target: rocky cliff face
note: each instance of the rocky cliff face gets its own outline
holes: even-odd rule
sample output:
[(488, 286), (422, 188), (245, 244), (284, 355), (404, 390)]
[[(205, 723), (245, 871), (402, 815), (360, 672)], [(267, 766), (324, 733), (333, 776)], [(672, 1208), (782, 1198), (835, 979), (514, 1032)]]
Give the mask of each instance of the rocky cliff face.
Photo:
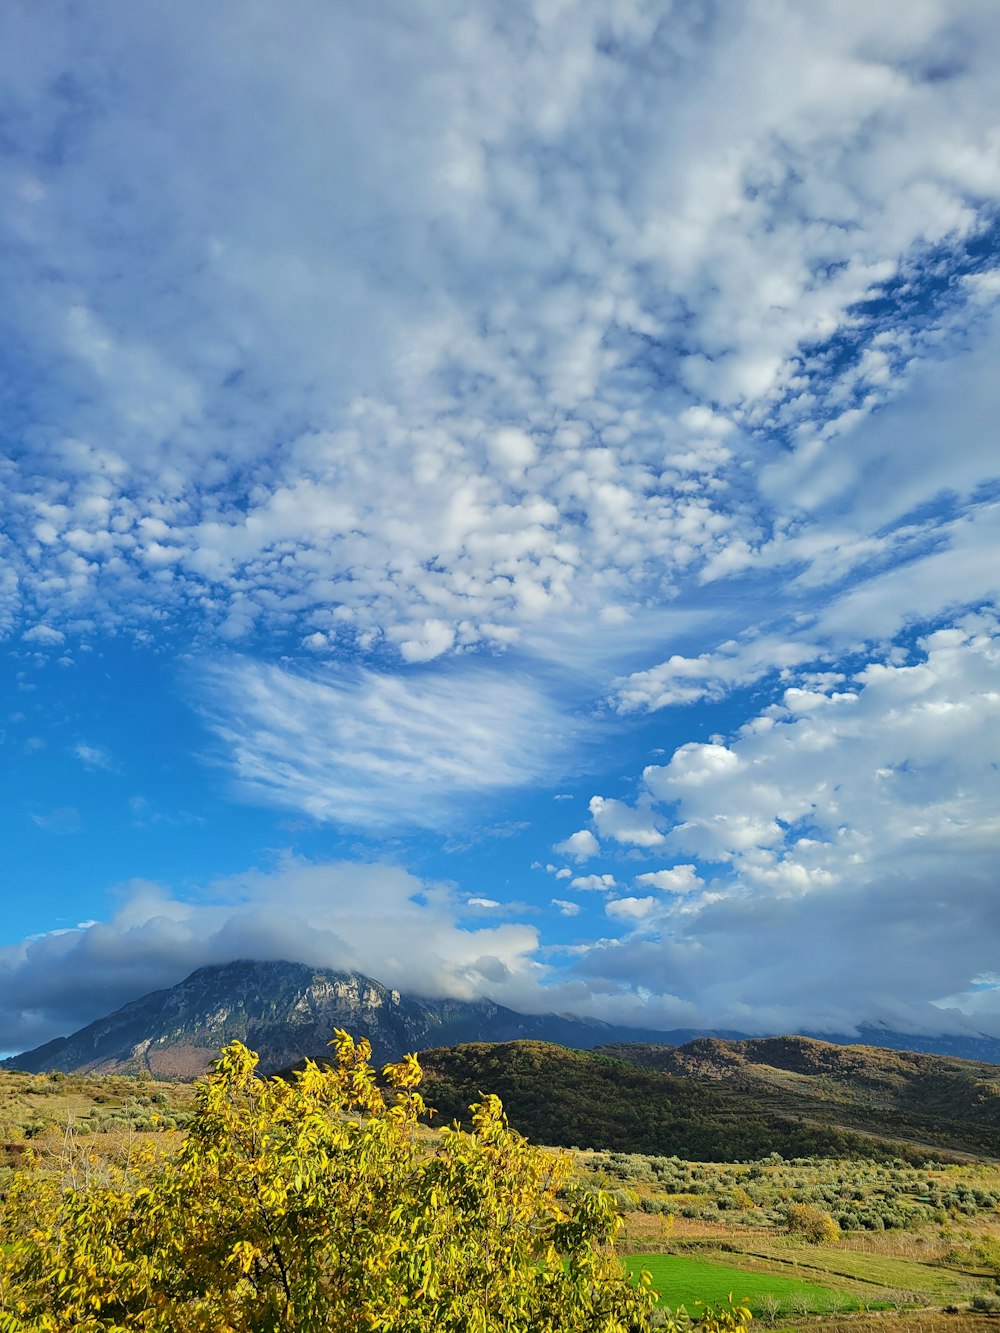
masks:
[(470, 1041), (505, 1041), (529, 1037), (585, 1048), (604, 1042), (653, 1040), (660, 1034), (555, 1015), (523, 1015), (488, 1001), (424, 1000), (401, 994), (368, 977), (283, 962), (241, 961), (198, 969), (179, 985), (144, 996), (73, 1034), (5, 1061), (4, 1067), (28, 1071), (149, 1072), (158, 1077), (192, 1077), (205, 1071), (222, 1045), (238, 1039), (259, 1053), (261, 1072), (275, 1072), (305, 1057), (324, 1058), (335, 1027), (369, 1039), (377, 1062), (395, 1059), (410, 1051)]

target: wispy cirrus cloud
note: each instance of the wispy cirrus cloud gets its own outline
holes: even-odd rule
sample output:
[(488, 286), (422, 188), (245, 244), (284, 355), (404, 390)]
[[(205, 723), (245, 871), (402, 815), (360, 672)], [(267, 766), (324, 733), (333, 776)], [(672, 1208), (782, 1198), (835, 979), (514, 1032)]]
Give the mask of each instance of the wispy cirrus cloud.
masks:
[(85, 767), (92, 770), (97, 769), (112, 771), (116, 765), (109, 750), (105, 747), (84, 742), (78, 742), (74, 747), (74, 754)]
[(396, 676), (359, 669), (303, 672), (237, 659), (204, 667), (197, 680), (210, 725), (221, 743), (221, 759), (241, 788), (261, 801), (301, 811), (319, 820), (385, 830), (401, 826), (456, 827), (465, 822), (458, 801), (478, 799), (555, 776), (587, 734), (585, 722), (570, 716), (532, 680), (485, 664), (470, 664), (445, 674)]

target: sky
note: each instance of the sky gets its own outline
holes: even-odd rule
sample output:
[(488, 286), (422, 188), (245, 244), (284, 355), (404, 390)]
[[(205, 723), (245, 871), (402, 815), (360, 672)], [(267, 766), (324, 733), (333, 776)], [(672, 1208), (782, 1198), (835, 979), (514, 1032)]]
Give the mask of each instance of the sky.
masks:
[(9, 0), (0, 15), (0, 877), (0, 1051), (27, 1049), (208, 963), (253, 956), (353, 969), (419, 994), (470, 997), (650, 1026), (849, 1033), (870, 1022), (912, 1033), (1000, 1032), (1000, 7), (986, 0), (501, 0), (196, 4)]

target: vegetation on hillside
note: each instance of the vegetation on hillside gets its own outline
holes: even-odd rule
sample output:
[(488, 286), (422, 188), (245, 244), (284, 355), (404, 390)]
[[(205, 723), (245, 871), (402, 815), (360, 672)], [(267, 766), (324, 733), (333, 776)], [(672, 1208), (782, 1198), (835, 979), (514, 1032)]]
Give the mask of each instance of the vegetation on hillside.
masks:
[(735, 1041), (703, 1037), (680, 1047), (620, 1043), (599, 1048), (600, 1052), (636, 1065), (702, 1083), (750, 1099), (761, 1112), (774, 1111), (853, 1129), (949, 1148), (1000, 1155), (1000, 1067), (974, 1060), (866, 1046), (842, 1046), (796, 1035)]
[[(403, 1201), (397, 1224), (423, 1237), (424, 1253), (453, 1243), (457, 1217), (469, 1220), (455, 1260), (437, 1255), (439, 1286), (477, 1268), (463, 1248), (474, 1225), (491, 1234), (465, 1195), (456, 1206), (456, 1149), (476, 1143), (469, 1161), (486, 1152), (482, 1127), (465, 1112), (469, 1100), (494, 1109), (499, 1142), (509, 1145), (491, 1159), (509, 1184), (521, 1150), (554, 1192), (526, 1226), (536, 1245), (549, 1205), (575, 1226), (590, 1217), (590, 1256), (620, 1293), (620, 1272), (598, 1236), (613, 1234), (615, 1208), (625, 1219), (615, 1247), (631, 1269), (652, 1268), (662, 1303), (652, 1322), (665, 1330), (687, 1328), (682, 1302), (706, 1332), (746, 1323), (743, 1296), (765, 1324), (820, 1310), (825, 1324), (839, 1311), (990, 1302), (999, 1271), (1000, 1177), (992, 1163), (939, 1161), (924, 1148), (905, 1161), (897, 1143), (860, 1133), (829, 1137), (832, 1128), (774, 1112), (782, 1087), (840, 1085), (841, 1105), (870, 1103), (875, 1128), (890, 1129), (892, 1112), (919, 1075), (893, 1052), (850, 1053), (840, 1066), (816, 1043), (791, 1042), (758, 1055), (756, 1072), (743, 1080), (740, 1043), (692, 1043), (678, 1053), (688, 1065), (683, 1077), (533, 1042), (430, 1053), (424, 1090), (439, 1126), (461, 1112), (473, 1135), (431, 1131), (406, 1112), (396, 1165), (409, 1160), (412, 1174), (379, 1166), (387, 1139), (364, 1138), (415, 1089), (369, 1082), (375, 1112), (358, 1103), (354, 1077), (306, 1066), (283, 1083), (221, 1068), (196, 1095), (189, 1085), (119, 1077), (0, 1074), (0, 1140), (27, 1171), (0, 1170), (0, 1196), (15, 1177), (4, 1214), (10, 1248), (0, 1262), (0, 1330), (220, 1328), (245, 1329), (336, 1328), (327, 1302), (318, 1324), (292, 1304), (282, 1307), (278, 1252), (297, 1269), (329, 1247), (349, 1250), (343, 1226), (318, 1235), (315, 1217), (351, 1207), (369, 1246), (351, 1272), (407, 1298), (380, 1308), (393, 1329), (447, 1328), (450, 1315), (402, 1274), (402, 1248), (378, 1263), (376, 1189), (351, 1188), (348, 1162), (364, 1152), (378, 1192)], [(644, 1131), (658, 1136), (672, 1126), (688, 1147), (724, 1143), (720, 1161), (688, 1161), (676, 1151), (579, 1150), (568, 1175), (563, 1154), (528, 1148), (506, 1125), (484, 1088), (502, 1089), (533, 1136), (599, 1142), (586, 1128), (621, 1133), (628, 1149)], [(984, 1074), (937, 1070), (937, 1105), (959, 1098), (955, 1075), (971, 1086)], [(263, 1229), (255, 1209), (270, 1188), (281, 1195), (276, 1228)], [(734, 1162), (732, 1144), (781, 1142), (786, 1149)], [(341, 1080), (342, 1097), (309, 1102), (310, 1079)], [(317, 1138), (309, 1105), (321, 1121), (341, 1124), (349, 1148), (334, 1149), (329, 1127)], [(338, 1185), (316, 1182), (319, 1160), (336, 1163)], [(823, 1134), (816, 1155), (791, 1155), (817, 1129)], [(736, 1301), (708, 1311), (696, 1302), (731, 1291)], [(415, 1218), (414, 1199), (428, 1205), (437, 1192), (431, 1220)], [(849, 1145), (846, 1157), (827, 1155), (837, 1142)], [(325, 1267), (313, 1289), (331, 1291)], [(87, 1300), (91, 1313), (72, 1321)], [(248, 1153), (255, 1136), (265, 1151)], [(753, 1079), (769, 1084), (756, 1097)], [(405, 1196), (392, 1196), (405, 1176)]]
[(126, 1158), (137, 1142), (153, 1136), (167, 1144), (173, 1132), (185, 1129), (189, 1122), (194, 1094), (192, 1085), (126, 1077), (53, 1073), (35, 1074), (0, 1071), (0, 1196), (4, 1193), (14, 1168), (31, 1152), (41, 1161), (62, 1156), (72, 1143), (87, 1143), (87, 1152), (111, 1159)]
[[(1000, 1172), (988, 1164), (943, 1164), (916, 1166), (899, 1159), (882, 1162), (865, 1159), (800, 1158), (787, 1161), (778, 1155), (748, 1163), (712, 1163), (617, 1152), (578, 1153), (579, 1168), (588, 1183), (615, 1191), (620, 1205), (653, 1214), (781, 1232), (794, 1231), (827, 1241), (837, 1239), (830, 1228), (811, 1228), (804, 1223), (817, 1212), (827, 1215), (842, 1233), (913, 1229), (933, 1224), (942, 1228), (979, 1217), (997, 1218), (1000, 1211)], [(811, 1214), (792, 1211), (805, 1207), (815, 1211)]]

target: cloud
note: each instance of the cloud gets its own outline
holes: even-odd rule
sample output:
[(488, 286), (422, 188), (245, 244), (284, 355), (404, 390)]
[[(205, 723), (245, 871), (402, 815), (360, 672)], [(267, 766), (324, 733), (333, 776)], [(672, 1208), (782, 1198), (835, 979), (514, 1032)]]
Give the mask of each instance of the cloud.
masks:
[(671, 868), (639, 874), (634, 878), (637, 886), (655, 888), (671, 893), (688, 893), (704, 887), (704, 882), (698, 875), (693, 864), (680, 864)]
[(647, 987), (655, 998), (669, 975), (671, 995), (693, 1002), (705, 1023), (760, 1031), (810, 1027), (829, 1032), (851, 1032), (859, 1022), (882, 1021), (908, 1032), (981, 1029), (1000, 1033), (1000, 997), (980, 991), (974, 978), (989, 971), (996, 857), (1000, 854), (1000, 774), (1000, 623), (992, 616), (972, 615), (923, 637), (912, 649), (860, 664), (848, 686), (829, 681), (810, 690), (793, 687), (724, 743), (680, 745), (667, 764), (646, 768), (645, 787), (671, 821), (666, 845), (714, 868), (708, 888), (693, 863), (636, 877), (636, 883), (683, 893), (679, 898), (622, 899), (605, 907), (611, 916), (643, 920), (643, 932), (610, 948), (591, 944), (573, 966), (590, 986), (628, 993)]
[(566, 764), (584, 729), (530, 680), (486, 665), (469, 665), (444, 674), (396, 676), (365, 670), (294, 671), (243, 659), (204, 664), (195, 677), (209, 723), (221, 743), (222, 760), (243, 792), (265, 803), (296, 809), (322, 821), (376, 828), (460, 824), (455, 805), (456, 797), (483, 798), (496, 791), (543, 779)]
[(79, 742), (74, 747), (74, 752), (79, 760), (89, 769), (98, 769), (109, 771), (113, 769), (114, 763), (111, 754), (105, 747)]
[(553, 898), (551, 901), (551, 905), (557, 908), (561, 915), (567, 917), (572, 917), (578, 915), (581, 909), (579, 904), (572, 901)]
[(778, 673), (815, 660), (822, 652), (814, 645), (752, 632), (742, 643), (724, 642), (717, 651), (701, 653), (696, 659), (675, 654), (665, 662), (616, 682), (614, 698), (616, 707), (622, 713), (723, 699), (736, 687), (754, 682), (769, 674)]
[(37, 624), (24, 631), (21, 636), (23, 642), (37, 644), (45, 646), (57, 646), (65, 643), (65, 635), (60, 631), (43, 624)]
[(641, 897), (625, 896), (605, 903), (605, 911), (608, 916), (617, 919), (627, 921), (639, 921), (648, 916), (658, 908), (659, 904), (658, 900), (653, 896)]
[[(642, 611), (805, 549), (789, 515), (813, 514), (863, 478), (862, 422), (888, 399), (995, 297), (967, 252), (993, 217), (1000, 181), (987, 132), (999, 108), (991, 58), (998, 20), (980, 5), (811, 6), (808, 23), (793, 3), (661, 25), (643, 6), (568, 5), (508, 24), (490, 4), (458, 23), (429, 11), (337, 14), (308, 2), (292, 34), (260, 7), (237, 21), (185, 3), (112, 21), (100, 12), (20, 13), (0, 69), (21, 134), (4, 164), (1, 228), (12, 295), (2, 319), (19, 389), (7, 425), (22, 446), (4, 464), (2, 518), (12, 536), (0, 615), (60, 634), (189, 624), (228, 640), (290, 631), (305, 653), (387, 651), (414, 664), (527, 640), (567, 652), (564, 626), (598, 622), (607, 633)], [(625, 707), (712, 687), (698, 652), (622, 692)], [(873, 493), (888, 495), (905, 433), (897, 433)], [(978, 465), (968, 461), (949, 484), (970, 495)], [(753, 497), (749, 469), (771, 468), (766, 494)], [(899, 493), (916, 497), (928, 450)], [(839, 546), (862, 552), (877, 523)], [(948, 48), (947, 78), (928, 75)], [(919, 288), (932, 315), (914, 313)]]
[(592, 833), (586, 828), (575, 832), (560, 842), (553, 845), (553, 850), (579, 863), (583, 862), (598, 854), (600, 850), (600, 845)]
[(568, 865), (552, 865), (551, 861), (545, 862), (545, 866), (539, 861), (532, 861), (532, 870), (544, 870), (545, 874), (555, 874), (556, 880), (567, 880), (572, 877), (572, 871)]
[(78, 810), (72, 807), (59, 807), (49, 811), (31, 812), (29, 816), (32, 822), (39, 828), (45, 831), (61, 835), (76, 833), (80, 828), (80, 818)]
[(664, 842), (664, 835), (659, 827), (660, 819), (648, 806), (632, 807), (623, 802), (595, 795), (589, 802), (589, 810), (600, 835), (623, 844), (646, 848), (658, 846)]
[(120, 906), (110, 919), (34, 937), (0, 949), (0, 1050), (20, 1050), (72, 1030), (151, 990), (175, 984), (196, 967), (237, 958), (284, 959), (340, 969), (355, 969), (419, 994), (469, 998), (485, 993), (510, 1001), (536, 994), (535, 979), (545, 973), (534, 957), (538, 941), (535, 927), (514, 923), (473, 927), (458, 924), (464, 901), (450, 889), (421, 880), (392, 865), (341, 862), (316, 865), (290, 856), (272, 870), (255, 870), (211, 882), (194, 895), (182, 898), (160, 885), (136, 880), (119, 890)]
[(652, 796), (675, 803), (670, 843), (696, 852), (703, 859), (731, 863), (748, 883), (762, 883), (793, 892), (855, 876), (885, 859), (898, 869), (910, 857), (922, 860), (958, 840), (971, 852), (978, 839), (996, 836), (992, 802), (1000, 795), (991, 747), (1000, 741), (1000, 655), (996, 620), (971, 616), (965, 623), (927, 635), (912, 663), (870, 662), (855, 674), (852, 689), (786, 689), (782, 703), (753, 720), (728, 744), (680, 746), (667, 766), (647, 768), (644, 779)]
[(570, 888), (587, 891), (599, 891), (612, 890), (618, 886), (613, 875), (609, 873), (602, 874), (592, 874), (584, 876), (575, 876), (570, 882)]
[[(902, 950), (905, 885), (931, 924), (942, 916), (932, 883), (953, 884), (980, 972), (982, 870), (991, 852), (993, 619), (1000, 594), (998, 476), (997, 77), (1000, 13), (973, 0), (680, 7), (668, 21), (642, 2), (472, 7), (462, 16), (398, 3), (340, 11), (306, 0), (293, 26), (260, 3), (237, 15), (180, 0), (159, 8), (19, 7), (0, 50), (0, 74), (13, 133), (0, 163), (0, 334), (10, 356), (0, 477), (0, 631), (43, 681), (50, 650), (133, 641), (188, 665), (183, 684), (214, 734), (213, 759), (242, 798), (379, 834), (464, 825), (499, 797), (588, 772), (590, 735), (622, 756), (653, 709), (668, 762), (651, 766), (636, 801), (594, 796), (588, 822), (554, 848), (603, 882), (602, 848), (650, 855), (649, 898), (617, 899), (621, 937), (590, 942), (561, 999), (621, 1013), (641, 1002), (672, 1023), (703, 1013), (792, 1015), (797, 920), (865, 962), (844, 986), (818, 966), (814, 1014), (842, 1018), (896, 1003), (876, 987), (875, 946), (851, 941), (846, 921)], [(926, 973), (933, 993), (984, 1012), (951, 940), (950, 965)], [(892, 974), (905, 1013), (918, 1022), (915, 983)], [(588, 791), (623, 790), (609, 757), (603, 770)], [(38, 828), (75, 826), (39, 799)], [(736, 951), (742, 930), (754, 946), (751, 972)]]

